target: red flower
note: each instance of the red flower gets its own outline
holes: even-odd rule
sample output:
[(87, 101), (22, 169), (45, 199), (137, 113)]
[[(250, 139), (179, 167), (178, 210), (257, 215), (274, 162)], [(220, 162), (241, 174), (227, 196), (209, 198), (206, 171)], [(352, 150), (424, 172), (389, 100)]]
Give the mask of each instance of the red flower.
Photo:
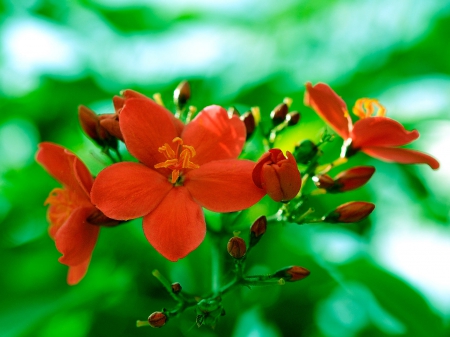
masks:
[(250, 207), (262, 198), (265, 192), (254, 185), (251, 177), (254, 162), (236, 159), (242, 150), (245, 141), (246, 131), (243, 122), (236, 116), (229, 117), (226, 110), (218, 106), (210, 106), (201, 111), (194, 120), (185, 126), (164, 108), (142, 95), (130, 95), (130, 91), (124, 91), (125, 101), (120, 114), (120, 127), (128, 150), (140, 163), (126, 162), (115, 164), (101, 171), (94, 184), (91, 194), (92, 202), (109, 217), (120, 220), (125, 220), (143, 217), (143, 229), (148, 240), (158, 252), (171, 261), (184, 257), (198, 246), (204, 239), (206, 228), (202, 207), (217, 212), (228, 212), (241, 210)]
[(397, 147), (408, 144), (418, 138), (419, 134), (416, 130), (410, 131), (405, 130), (403, 126), (395, 120), (385, 117), (385, 109), (376, 99), (361, 99), (357, 101), (352, 112), (361, 119), (353, 124), (344, 101), (327, 85), (323, 83), (312, 86), (310, 82), (306, 84), (307, 91), (305, 95), (305, 105), (312, 107), (322, 119), (326, 121), (335, 132), (344, 139), (343, 151), (342, 156), (352, 156), (356, 151), (361, 151), (373, 157), (389, 162), (394, 162), (407, 164), (418, 163), (424, 163), (435, 169), (439, 168), (439, 162), (427, 154), (417, 151)]
[(94, 179), (82, 161), (67, 149), (55, 144), (45, 142), (38, 145), (39, 149), (36, 155), (36, 160), (64, 187), (53, 189), (44, 203), (49, 205), (47, 217), (50, 223), (49, 234), (54, 239), (57, 249), (64, 255), (59, 258), (60, 262), (69, 266), (67, 282), (72, 285), (78, 283), (86, 273), (98, 235), (101, 224), (108, 225), (114, 224), (118, 222), (107, 218), (91, 203), (89, 195)]
[(256, 164), (252, 174), (252, 178), (256, 186), (264, 189), (273, 200), (278, 202), (283, 201), (288, 201), (294, 198), (298, 193), (302, 183), (300, 174), (294, 157), (290, 152), (286, 152), (287, 158), (285, 157), (280, 149), (272, 149), (262, 155)]

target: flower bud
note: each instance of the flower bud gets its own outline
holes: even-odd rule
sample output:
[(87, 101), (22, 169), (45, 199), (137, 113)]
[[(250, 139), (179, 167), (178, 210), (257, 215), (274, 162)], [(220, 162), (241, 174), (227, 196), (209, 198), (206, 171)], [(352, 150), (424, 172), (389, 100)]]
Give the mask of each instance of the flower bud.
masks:
[(181, 283), (176, 282), (171, 284), (172, 292), (176, 294), (180, 293), (182, 289), (181, 285), (179, 284)]
[(264, 233), (266, 232), (267, 224), (267, 220), (266, 216), (263, 215), (256, 220), (255, 221), (252, 225), (250, 231), (250, 242), (249, 246), (252, 247), (256, 245), (259, 241)]
[(113, 118), (114, 114), (98, 115), (90, 109), (86, 107), (81, 105), (78, 110), (78, 114), (81, 127), (88, 137), (90, 138), (101, 147), (108, 147), (117, 148), (117, 138), (113, 135), (101, 124), (101, 120), (108, 118)]
[(165, 325), (166, 321), (167, 321), (167, 317), (164, 313), (160, 312), (154, 312), (149, 316), (148, 321), (151, 327), (155, 328), (159, 328)]
[(249, 138), (253, 133), (256, 127), (256, 122), (255, 117), (251, 111), (246, 111), (241, 117), (240, 115), (240, 119), (244, 122), (246, 129), (246, 139), (250, 139)]
[(304, 141), (297, 145), (295, 147), (293, 154), (298, 163), (303, 164), (307, 164), (318, 152), (318, 148), (312, 141), (308, 140), (304, 140)]
[(327, 175), (323, 175), (312, 177), (317, 187), (326, 189), (327, 192), (334, 193), (343, 192), (353, 190), (362, 186), (371, 178), (375, 171), (375, 168), (371, 166), (359, 166), (344, 171), (340, 173), (333, 179)]
[(278, 125), (285, 121), (286, 117), (288, 113), (288, 106), (286, 103), (282, 103), (278, 105), (277, 105), (271, 113), (270, 116), (274, 125)]
[(353, 202), (349, 202), (339, 206), (333, 211), (324, 216), (322, 219), (324, 222), (335, 223), (349, 223), (358, 222), (364, 219), (374, 210), (375, 206), (373, 203), (365, 202), (359, 202), (355, 201)]
[(310, 275), (310, 271), (302, 267), (296, 266), (290, 266), (292, 267), (287, 267), (280, 270), (276, 272), (273, 276), (276, 278), (282, 278), (287, 282), (293, 282), (301, 280), (305, 278)]
[(175, 105), (180, 109), (181, 109), (185, 106), (191, 95), (191, 92), (189, 84), (187, 81), (182, 81), (175, 89), (173, 97)]
[(246, 246), (245, 242), (242, 238), (236, 237), (232, 237), (229, 241), (227, 245), (227, 250), (230, 255), (234, 258), (236, 259), (240, 259), (245, 255), (246, 251)]
[(122, 141), (124, 141), (124, 139), (120, 128), (118, 114), (102, 114), (104, 115), (99, 115), (99, 118), (100, 126), (104, 129), (111, 135), (116, 138)]
[(292, 111), (294, 112), (289, 112), (286, 117), (287, 122), (288, 120), (288, 125), (291, 126), (296, 125), (300, 120), (301, 115), (300, 114), (298, 111)]
[(286, 152), (287, 158), (285, 157), (280, 149), (270, 149), (267, 153), (263, 154), (256, 164), (251, 175), (256, 186), (265, 190), (268, 195), (275, 201), (288, 201), (294, 198), (300, 190), (301, 184), (301, 177), (295, 160), (293, 156), (290, 152)]

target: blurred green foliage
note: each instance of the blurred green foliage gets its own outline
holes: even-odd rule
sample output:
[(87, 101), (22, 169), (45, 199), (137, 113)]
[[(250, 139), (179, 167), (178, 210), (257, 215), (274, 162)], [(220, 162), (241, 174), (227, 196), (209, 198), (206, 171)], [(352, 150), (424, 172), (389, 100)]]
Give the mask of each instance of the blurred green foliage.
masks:
[[(314, 1), (161, 1), (89, 0), (67, 1), (45, 0), (3, 0), (0, 4), (0, 250), (0, 333), (1, 337), (39, 336), (221, 336), (449, 336), (450, 275), (447, 271), (450, 242), (448, 148), (450, 129), (450, 47), (448, 43), (450, 12), (449, 2), (437, 0), (366, 1), (358, 0)], [(302, 282), (271, 288), (239, 289), (223, 297), (226, 314), (214, 329), (195, 327), (195, 310), (189, 310), (159, 330), (135, 327), (135, 321), (174, 304), (150, 272), (156, 268), (190, 293), (204, 294), (211, 291), (211, 243), (207, 240), (185, 259), (170, 264), (146, 242), (138, 219), (124, 226), (102, 230), (87, 276), (80, 284), (70, 288), (65, 282), (67, 268), (56, 261), (59, 255), (47, 233), (46, 210), (42, 203), (56, 183), (33, 159), (39, 141), (53, 141), (75, 151), (96, 175), (108, 161), (80, 131), (76, 110), (81, 103), (100, 113), (112, 112), (111, 97), (128, 87), (150, 96), (159, 91), (170, 108), (172, 91), (182, 78), (190, 80), (193, 96), (190, 103), (200, 108), (212, 104), (237, 107), (241, 112), (258, 105), (266, 122), (272, 108), (288, 96), (294, 99), (292, 109), (302, 112), (302, 123), (281, 134), (275, 145), (289, 151), (302, 139), (318, 140), (324, 126), (317, 116), (302, 104), (305, 81), (329, 83), (351, 107), (357, 97), (377, 97), (388, 108), (388, 115), (405, 123), (408, 129), (418, 128), (423, 137), (413, 147), (431, 153), (443, 163), (440, 172), (431, 172), (430, 168), (380, 163), (361, 154), (334, 173), (357, 164), (376, 165), (377, 173), (368, 186), (345, 194), (325, 196), (316, 206), (317, 212), (325, 212), (346, 201), (363, 200), (377, 204), (375, 214), (360, 224), (299, 226), (290, 224), (271, 227), (247, 260), (250, 273), (269, 273), (287, 265), (303, 265), (313, 273)], [(266, 198), (238, 219), (235, 230), (246, 231), (262, 210), (277, 210)], [(337, 139), (325, 149), (330, 161), (337, 156), (341, 141)], [(259, 157), (255, 139), (247, 145), (247, 156)], [(224, 271), (232, 265), (223, 241)], [(231, 276), (225, 271), (222, 282)]]

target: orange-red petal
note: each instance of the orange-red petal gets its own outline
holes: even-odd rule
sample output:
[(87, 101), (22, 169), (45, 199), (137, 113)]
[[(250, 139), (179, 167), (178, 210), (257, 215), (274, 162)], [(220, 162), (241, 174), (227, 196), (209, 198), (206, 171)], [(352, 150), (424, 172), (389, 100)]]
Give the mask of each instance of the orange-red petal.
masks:
[(94, 206), (90, 208), (81, 208), (75, 209), (67, 220), (56, 233), (55, 238), (55, 243), (57, 248), (63, 255), (58, 260), (62, 263), (71, 266), (76, 266), (82, 263), (91, 256), (93, 250), (96, 243), (100, 227), (87, 222), (87, 217), (95, 210)]
[(200, 245), (204, 238), (206, 233), (206, 225), (201, 207), (193, 200), (186, 188), (182, 187), (177, 187), (170, 190), (170, 191), (154, 211), (144, 217), (143, 224), (143, 228), (146, 238), (157, 251), (166, 258), (171, 261), (175, 261), (186, 256)]
[(349, 129), (351, 125), (351, 120), (348, 114), (346, 104), (327, 84), (319, 83), (313, 86), (311, 83), (306, 83), (306, 92), (304, 98), (305, 105), (313, 108), (318, 115), (340, 136), (344, 139), (347, 139), (349, 134)]
[(107, 217), (118, 220), (126, 220), (138, 218), (148, 214), (155, 208), (173, 187), (169, 182), (168, 178), (149, 168), (142, 164), (129, 162), (122, 162), (108, 167), (101, 171), (95, 180), (91, 193), (91, 199), (94, 205), (100, 209)]
[(149, 167), (153, 167), (156, 164), (166, 160), (163, 154), (158, 151), (159, 147), (166, 143), (171, 143), (174, 138), (178, 136), (177, 130), (172, 120), (171, 113), (167, 110), (148, 98), (132, 98), (126, 100), (119, 119), (120, 128), (129, 152), (140, 161)]
[(69, 269), (67, 277), (67, 283), (70, 285), (75, 285), (81, 281), (81, 280), (85, 275), (89, 266), (90, 262), (90, 257), (80, 264), (75, 266), (69, 266)]
[(88, 169), (81, 160), (68, 150), (61, 146), (48, 142), (43, 142), (39, 144), (39, 148), (36, 155), (36, 160), (46, 169), (48, 173), (64, 186), (70, 190), (85, 198), (89, 198), (90, 187), (92, 187), (93, 179)]
[(411, 131), (407, 131), (400, 123), (392, 119), (385, 117), (372, 117), (359, 120), (355, 123), (349, 137), (352, 138), (352, 147), (355, 148), (362, 149), (366, 147), (392, 147), (405, 145), (413, 141), (419, 137), (419, 133), (415, 130)]
[(230, 159), (226, 160), (214, 161), (203, 165), (198, 168), (187, 173), (184, 184), (191, 194), (194, 199), (203, 207), (216, 212), (231, 212), (245, 209), (255, 204), (265, 195), (265, 191), (255, 185), (252, 179), (252, 173), (255, 163), (251, 161), (245, 160)]
[(429, 155), (415, 150), (400, 148), (373, 147), (367, 147), (362, 149), (362, 151), (370, 156), (389, 162), (393, 162), (405, 164), (419, 164), (421, 163), (429, 165), (434, 170), (438, 169), (440, 165), (436, 159)]
[[(152, 102), (154, 102), (153, 100), (143, 94), (140, 93), (136, 91), (129, 89), (125, 89), (122, 93), (125, 99), (136, 98), (144, 99), (149, 100)], [(175, 126), (178, 135), (181, 135), (182, 132), (184, 127), (184, 124), (171, 113), (169, 113), (169, 115), (171, 119)], [(122, 105), (123, 107), (123, 102)]]
[(214, 160), (231, 159), (237, 158), (243, 149), (246, 137), (246, 129), (244, 124), (238, 117), (234, 115), (230, 118), (226, 110), (218, 105), (205, 107), (190, 123), (186, 125), (182, 134), (182, 138), (185, 144), (193, 146), (196, 152), (196, 155), (193, 161), (201, 166), (203, 164)]

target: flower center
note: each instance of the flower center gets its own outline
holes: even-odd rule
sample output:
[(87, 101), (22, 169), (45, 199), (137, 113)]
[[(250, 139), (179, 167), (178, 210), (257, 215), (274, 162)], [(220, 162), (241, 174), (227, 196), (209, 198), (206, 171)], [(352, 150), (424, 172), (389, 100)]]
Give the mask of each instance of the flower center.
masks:
[(70, 193), (66, 189), (60, 188), (54, 188), (50, 193), (47, 199), (45, 200), (44, 205), (50, 205), (47, 212), (47, 218), (50, 224), (50, 235), (53, 237), (56, 232), (64, 223), (69, 217), (71, 213), (76, 207), (74, 203)]
[(167, 160), (163, 162), (156, 164), (153, 168), (167, 168), (172, 170), (171, 182), (175, 184), (180, 176), (182, 169), (195, 169), (200, 167), (191, 161), (191, 158), (195, 157), (196, 153), (195, 149), (191, 146), (187, 145), (183, 145), (183, 141), (180, 137), (175, 137), (172, 142), (176, 144), (176, 148), (174, 151), (172, 148), (167, 142), (162, 146), (158, 148), (158, 151), (164, 155)]
[(376, 99), (362, 98), (357, 100), (353, 108), (353, 113), (361, 119), (369, 117), (372, 117), (372, 115), (384, 117), (386, 114), (386, 110), (384, 106), (380, 104), (378, 100)]

